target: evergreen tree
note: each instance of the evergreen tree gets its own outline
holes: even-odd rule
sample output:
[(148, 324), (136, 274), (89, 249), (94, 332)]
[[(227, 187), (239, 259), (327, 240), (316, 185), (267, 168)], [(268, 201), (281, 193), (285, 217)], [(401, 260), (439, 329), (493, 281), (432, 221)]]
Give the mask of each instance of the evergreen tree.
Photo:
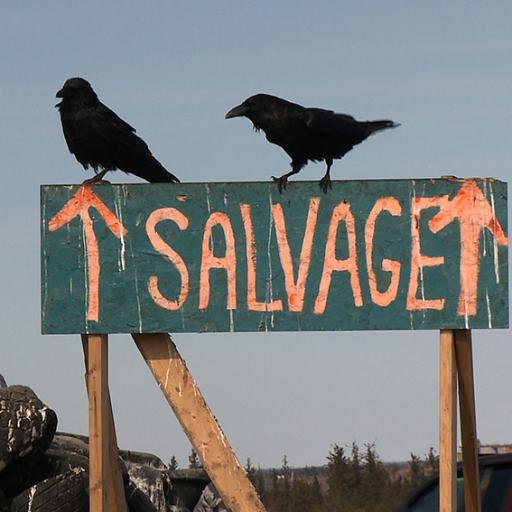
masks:
[(354, 440), (352, 446), (351, 457), (348, 461), (346, 485), (345, 483), (347, 496), (349, 500), (354, 501), (356, 496), (361, 493), (363, 482), (363, 476), (362, 463), (358, 445)]
[(349, 489), (348, 485), (349, 479), (349, 462), (345, 454), (344, 448), (334, 444), (332, 449), (327, 456), (328, 462), (328, 477), (327, 475), (328, 490), (326, 498), (326, 509), (332, 512), (343, 511), (349, 512)]
[(319, 509), (323, 508), (322, 507), (323, 501), (323, 497), (321, 487), (317, 475), (315, 475), (313, 479), (312, 486), (312, 491), (313, 501), (317, 504)]
[(201, 462), (197, 454), (194, 449), (192, 449), (191, 454), (188, 459), (189, 461), (189, 468), (193, 469), (194, 468), (201, 468), (203, 467)]
[(305, 480), (299, 479), (294, 479), (291, 483), (291, 487), (290, 496), (288, 504), (288, 510), (295, 512), (316, 512), (320, 508), (318, 503), (315, 499), (314, 489), (312, 484), (308, 484)]
[(171, 458), (169, 465), (169, 469), (174, 470), (178, 469), (178, 463), (176, 457), (173, 455)]
[(424, 479), (423, 471), (421, 466), (420, 457), (415, 455), (411, 451), (410, 455), (411, 457), (409, 463), (409, 486), (411, 490), (415, 489), (421, 484)]
[(427, 476), (430, 476), (435, 473), (439, 471), (439, 456), (435, 454), (433, 447), (430, 447), (427, 456), (426, 460), (427, 464)]
[(374, 443), (365, 445), (366, 449), (364, 457), (364, 469), (363, 473), (364, 489), (364, 496), (360, 496), (360, 503), (375, 511), (386, 510), (385, 498), (391, 482), (389, 474), (380, 460), (376, 452)]
[(280, 508), (281, 504), (279, 477), (278, 473), (276, 469), (272, 469), (271, 478), (271, 488), (265, 504), (268, 511), (271, 512), (281, 512)]
[(256, 470), (254, 466), (252, 465), (251, 460), (250, 458), (247, 458), (246, 464), (244, 468), (247, 476), (253, 485), (255, 485)]
[(289, 500), (291, 487), (290, 482), (290, 473), (291, 473), (290, 469), (286, 455), (285, 454), (283, 458), (282, 469), (282, 480), (283, 484), (281, 493), (283, 498), (286, 502)]
[(347, 475), (348, 461), (345, 455), (344, 448), (334, 444), (332, 449), (327, 456), (328, 462), (328, 481), (329, 489), (344, 488), (347, 480)]
[(267, 491), (263, 474), (259, 466), (258, 465), (258, 469), (256, 473), (256, 477), (254, 485), (257, 492), (262, 502), (266, 503), (268, 499)]

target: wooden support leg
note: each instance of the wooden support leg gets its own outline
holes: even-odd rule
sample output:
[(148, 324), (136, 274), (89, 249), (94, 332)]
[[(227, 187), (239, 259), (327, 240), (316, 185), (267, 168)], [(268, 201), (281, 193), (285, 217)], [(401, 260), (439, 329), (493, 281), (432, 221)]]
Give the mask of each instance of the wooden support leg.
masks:
[[(108, 463), (109, 485), (109, 508), (110, 512), (127, 512), (128, 510), (123, 479), (118, 463), (119, 454), (112, 405), (109, 392), (107, 387), (108, 401), (108, 409), (107, 413), (108, 429)], [(85, 365), (87, 372), (89, 367), (88, 363), (89, 355), (88, 343), (89, 335), (81, 335), (82, 341)], [(89, 393), (88, 375), (86, 372), (86, 385)]]
[(132, 334), (135, 342), (194, 448), (226, 506), (231, 512), (264, 512), (265, 510), (255, 490), (232, 450), (216, 419), (207, 405), (171, 338), (166, 334)]
[(456, 477), (457, 469), (456, 465), (457, 423), (456, 405), (457, 375), (455, 357), (455, 330), (440, 330), (440, 408), (439, 441), (440, 463), (439, 472), (440, 512), (457, 512), (457, 484)]
[(87, 377), (89, 398), (89, 450), (90, 466), (89, 470), (90, 484), (90, 512), (108, 512), (108, 457), (108, 428), (107, 420), (108, 410), (107, 406), (108, 390), (108, 339), (106, 335), (88, 335)]
[(472, 354), (471, 330), (455, 330), (455, 348), (458, 374), (462, 448), (465, 489), (465, 512), (481, 512), (481, 506), (479, 476), (478, 455), (475, 400)]
[(108, 448), (109, 496), (109, 508), (110, 512), (128, 512), (128, 506), (126, 500), (125, 488), (121, 471), (118, 462), (119, 454), (112, 407), (110, 393), (108, 396), (108, 432), (109, 444)]

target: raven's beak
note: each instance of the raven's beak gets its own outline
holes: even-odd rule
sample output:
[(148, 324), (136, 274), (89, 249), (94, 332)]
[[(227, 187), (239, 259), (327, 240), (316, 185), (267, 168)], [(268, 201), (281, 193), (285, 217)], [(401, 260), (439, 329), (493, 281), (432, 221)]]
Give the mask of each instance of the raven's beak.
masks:
[(61, 89), (56, 93), (56, 97), (58, 98), (62, 98), (64, 97), (63, 90)]
[(232, 109), (225, 115), (225, 119), (228, 119), (236, 117), (245, 116), (247, 112), (247, 107), (242, 104), (238, 106), (237, 106)]

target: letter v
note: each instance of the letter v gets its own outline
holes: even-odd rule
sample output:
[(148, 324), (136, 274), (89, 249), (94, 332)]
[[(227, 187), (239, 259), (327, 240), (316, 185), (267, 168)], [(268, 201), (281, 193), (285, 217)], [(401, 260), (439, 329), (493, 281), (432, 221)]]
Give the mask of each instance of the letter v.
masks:
[(272, 212), (275, 224), (278, 247), (281, 263), (285, 276), (285, 282), (288, 298), (289, 311), (294, 312), (301, 312), (303, 308), (306, 282), (310, 266), (312, 246), (316, 225), (318, 210), (320, 201), (320, 197), (313, 197), (310, 201), (308, 216), (301, 250), (297, 281), (295, 282), (294, 278), (293, 263), (286, 228), (282, 207), (280, 204), (272, 205)]

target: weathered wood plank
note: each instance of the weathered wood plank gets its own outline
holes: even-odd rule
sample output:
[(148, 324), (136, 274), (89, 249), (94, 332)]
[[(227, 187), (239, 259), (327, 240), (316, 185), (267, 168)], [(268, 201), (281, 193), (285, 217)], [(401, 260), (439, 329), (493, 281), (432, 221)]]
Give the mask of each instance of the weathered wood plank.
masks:
[(133, 337), (139, 349), (197, 454), (228, 509), (234, 512), (264, 512), (265, 509), (224, 435), (215, 417), (211, 412), (171, 338), (166, 334), (134, 334)]
[(465, 512), (481, 512), (480, 484), (478, 458), (478, 446), (474, 384), (471, 330), (457, 330), (455, 334), (455, 348), (459, 389), (459, 401), (461, 424), (461, 432), (465, 498)]
[(191, 332), (498, 328), (508, 327), (508, 285), (507, 184), (492, 180), (437, 180), (336, 181), (326, 195), (320, 192), (316, 182), (293, 182), (282, 195), (272, 183), (154, 184), (102, 186), (42, 186), (42, 329), (44, 333)]
[(440, 378), (439, 449), (440, 461), (439, 468), (440, 512), (457, 512), (457, 489), (456, 485), (457, 467), (457, 377), (455, 354), (455, 332), (451, 330), (442, 330), (440, 334)]
[(89, 472), (90, 486), (90, 512), (109, 512), (109, 506), (108, 427), (108, 335), (89, 335), (87, 342), (88, 355), (86, 360), (87, 366), (87, 373), (86, 380), (88, 385), (89, 403), (89, 446), (90, 468)]
[[(128, 509), (126, 501), (126, 496), (121, 472), (119, 468), (118, 461), (119, 456), (116, 432), (111, 400), (109, 390), (108, 393), (108, 438), (109, 442), (108, 455), (109, 491), (109, 512), (127, 512)], [(86, 385), (89, 397), (88, 370), (89, 366), (88, 362), (89, 358), (89, 335), (81, 335), (84, 354), (84, 359), (86, 370)]]

